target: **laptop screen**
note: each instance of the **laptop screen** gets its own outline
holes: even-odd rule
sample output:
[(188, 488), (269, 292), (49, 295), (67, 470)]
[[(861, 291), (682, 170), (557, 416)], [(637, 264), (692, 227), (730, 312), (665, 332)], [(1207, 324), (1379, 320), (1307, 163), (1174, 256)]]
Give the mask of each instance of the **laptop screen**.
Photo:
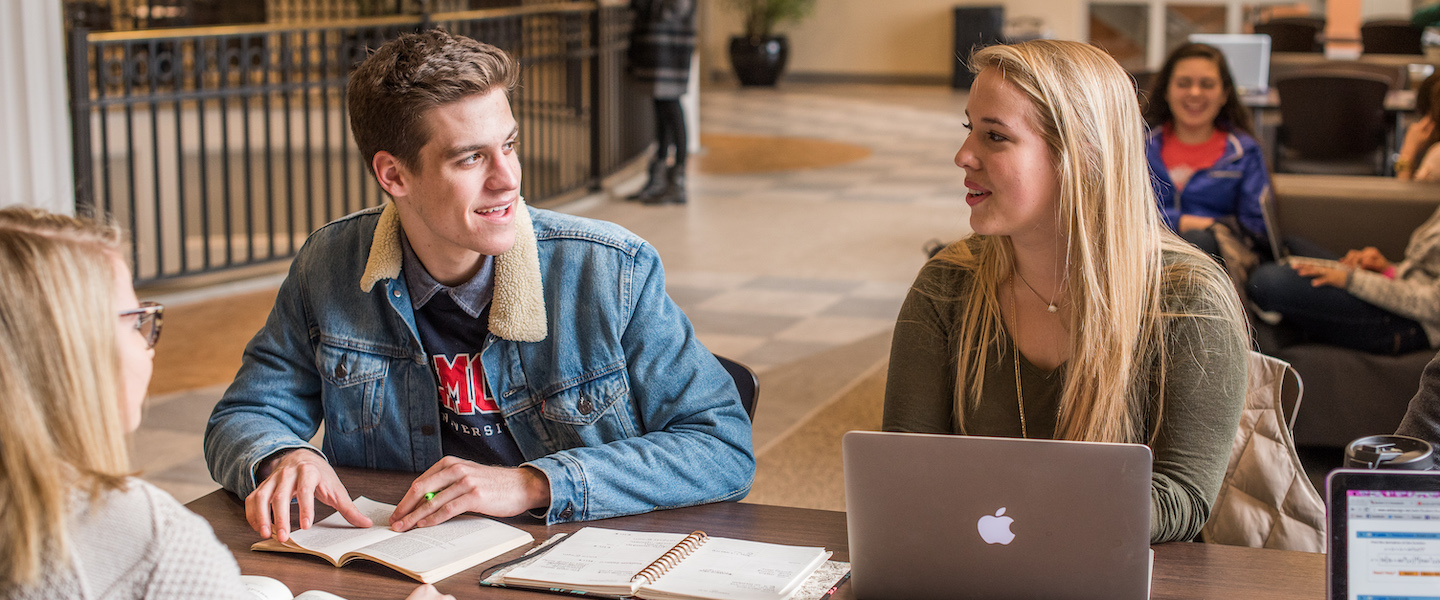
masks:
[(1346, 597), (1353, 600), (1432, 598), (1440, 594), (1440, 491), (1351, 489), (1346, 491), (1346, 518), (1348, 561), (1348, 585)]
[(1263, 94), (1268, 90), (1271, 49), (1271, 37), (1265, 34), (1193, 34), (1188, 37), (1190, 42), (1207, 44), (1215, 47), (1225, 56), (1238, 93), (1242, 95)]

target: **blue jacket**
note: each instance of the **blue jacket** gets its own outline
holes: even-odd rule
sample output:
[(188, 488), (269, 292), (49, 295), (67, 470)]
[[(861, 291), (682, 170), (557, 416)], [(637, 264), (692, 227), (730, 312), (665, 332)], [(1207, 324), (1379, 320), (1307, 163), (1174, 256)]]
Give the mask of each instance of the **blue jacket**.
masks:
[[(690, 322), (665, 292), (663, 268), (652, 245), (614, 224), (528, 208), (517, 213), (515, 247), (496, 258), (489, 335), (482, 351), (485, 374), (526, 463), (547, 475), (552, 498), (547, 523), (596, 519), (740, 498), (747, 493), (754, 474), (751, 429), (732, 379), (695, 336)], [(254, 490), (257, 463), (284, 448), (305, 448), (324, 422), (323, 454), (333, 465), (421, 472), (442, 458), (437, 384), (419, 336), (401, 265), (399, 213), (389, 204), (335, 220), (311, 235), (291, 266), (266, 325), (247, 346), (240, 372), (213, 411), (205, 433), (205, 457), (215, 481), (243, 498)]]
[(1155, 127), (1150, 131), (1147, 143), (1147, 156), (1152, 176), (1152, 183), (1164, 221), (1174, 231), (1179, 232), (1179, 219), (1182, 214), (1221, 219), (1233, 216), (1249, 235), (1259, 240), (1266, 240), (1267, 231), (1261, 206), (1261, 199), (1270, 194), (1268, 173), (1261, 148), (1256, 140), (1243, 132), (1235, 131), (1228, 134), (1225, 154), (1211, 167), (1199, 170), (1191, 178), (1177, 199), (1175, 185), (1161, 157), (1163, 127)]

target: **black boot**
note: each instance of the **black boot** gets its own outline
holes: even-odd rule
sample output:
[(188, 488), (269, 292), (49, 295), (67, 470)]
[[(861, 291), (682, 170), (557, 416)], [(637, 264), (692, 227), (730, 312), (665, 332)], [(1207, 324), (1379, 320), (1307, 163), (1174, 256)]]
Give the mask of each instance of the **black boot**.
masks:
[(665, 188), (657, 195), (642, 199), (641, 202), (652, 205), (665, 204), (683, 204), (687, 203), (686, 190), (686, 177), (684, 164), (672, 166), (669, 170)]
[(663, 193), (667, 186), (666, 176), (667, 166), (663, 160), (656, 158), (649, 163), (648, 170), (648, 179), (644, 186), (634, 194), (627, 196), (625, 200), (648, 202), (652, 198)]

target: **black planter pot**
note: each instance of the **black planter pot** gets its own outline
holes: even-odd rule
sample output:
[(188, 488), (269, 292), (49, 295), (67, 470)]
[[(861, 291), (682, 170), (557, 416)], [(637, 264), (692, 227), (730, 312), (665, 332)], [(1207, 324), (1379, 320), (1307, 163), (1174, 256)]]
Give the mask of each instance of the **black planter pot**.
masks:
[(745, 36), (733, 36), (730, 41), (729, 52), (732, 66), (741, 84), (745, 86), (774, 86), (785, 66), (788, 56), (788, 40), (783, 36), (774, 36), (757, 41)]

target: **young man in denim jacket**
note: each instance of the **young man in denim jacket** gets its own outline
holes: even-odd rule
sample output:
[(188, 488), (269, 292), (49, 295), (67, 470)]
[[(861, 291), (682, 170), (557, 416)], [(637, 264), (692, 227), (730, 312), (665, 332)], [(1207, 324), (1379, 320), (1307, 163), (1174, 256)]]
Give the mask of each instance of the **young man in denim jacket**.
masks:
[[(267, 323), (245, 350), (243, 366), (213, 413), (204, 435), (207, 461), (214, 479), (246, 500), (247, 519), (260, 535), (289, 538), (291, 498), (296, 499), (300, 528), (311, 526), (316, 498), (359, 527), (372, 524), (353, 504), (331, 465), (421, 472), (390, 517), (395, 530), (436, 524), (467, 511), (502, 517), (542, 510), (547, 523), (595, 519), (740, 498), (748, 492), (754, 470), (750, 425), (731, 378), (695, 337), (691, 324), (666, 294), (659, 256), (646, 242), (616, 225), (527, 208), (519, 195), (518, 128), (507, 99), (518, 69), (505, 52), (470, 39), (433, 30), (388, 42), (357, 68), (347, 89), (352, 131), (369, 168), (392, 201), (334, 221), (312, 234), (294, 261)], [(306, 443), (324, 422), (323, 449)]]

